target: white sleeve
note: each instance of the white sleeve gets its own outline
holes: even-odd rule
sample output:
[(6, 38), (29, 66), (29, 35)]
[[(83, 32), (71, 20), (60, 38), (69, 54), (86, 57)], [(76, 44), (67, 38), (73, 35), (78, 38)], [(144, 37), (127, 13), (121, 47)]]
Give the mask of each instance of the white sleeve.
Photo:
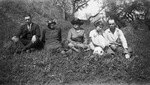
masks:
[(93, 36), (93, 31), (90, 31), (89, 36), (91, 39)]
[(108, 40), (106, 32), (104, 32), (103, 35), (105, 39), (105, 45), (108, 46), (109, 44), (109, 40)]
[(128, 48), (127, 42), (125, 37), (122, 31), (120, 29), (119, 33), (119, 37), (124, 48)]

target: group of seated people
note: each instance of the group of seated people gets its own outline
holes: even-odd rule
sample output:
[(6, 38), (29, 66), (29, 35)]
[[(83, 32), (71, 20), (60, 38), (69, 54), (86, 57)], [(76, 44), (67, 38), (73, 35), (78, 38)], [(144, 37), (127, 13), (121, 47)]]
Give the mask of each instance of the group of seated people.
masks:
[[(89, 50), (93, 50), (93, 53), (96, 54), (102, 55), (107, 54), (113, 54), (111, 55), (118, 53), (124, 54), (126, 58), (130, 58), (130, 54), (129, 47), (128, 47), (126, 39), (122, 31), (118, 28), (113, 19), (110, 19), (108, 20), (109, 26), (107, 30), (104, 30), (104, 24), (100, 21), (94, 23), (95, 29), (92, 30), (89, 34), (90, 39), (88, 40), (86, 33), (86, 32), (82, 27), (81, 29), (81, 25), (83, 25), (83, 22), (79, 19), (75, 19), (71, 21), (71, 23), (73, 26), (68, 32), (68, 36), (66, 41), (65, 39), (65, 44), (68, 44), (65, 46), (70, 47), (68, 48), (77, 52), (80, 52), (80, 49)], [(53, 49), (60, 48), (64, 47), (62, 43), (61, 29), (56, 25), (57, 23), (56, 21), (52, 19), (47, 22), (47, 28), (43, 29), (41, 35), (40, 29), (38, 25), (32, 22), (32, 18), (31, 15), (26, 15), (25, 18), (25, 24), (21, 26), (20, 30), (19, 31), (16, 35), (12, 37), (12, 41), (16, 43), (20, 43), (23, 45), (22, 50), (23, 51), (28, 51), (32, 48), (36, 49), (37, 48), (42, 44), (44, 47), (44, 49), (49, 50)], [(64, 53), (66, 51), (62, 49)]]

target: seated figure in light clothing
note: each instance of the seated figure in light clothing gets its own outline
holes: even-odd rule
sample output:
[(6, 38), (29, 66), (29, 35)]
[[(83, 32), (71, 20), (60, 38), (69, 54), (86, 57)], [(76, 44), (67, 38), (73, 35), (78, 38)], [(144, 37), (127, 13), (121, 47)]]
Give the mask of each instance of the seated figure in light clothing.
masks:
[(124, 53), (122, 54), (124, 54), (126, 58), (130, 58), (130, 55), (131, 49), (128, 47), (126, 39), (123, 33), (116, 25), (115, 21), (112, 19), (111, 19), (107, 22), (109, 23), (109, 27), (105, 32), (107, 41), (109, 42), (109, 46), (115, 53), (118, 52), (120, 54)]
[[(103, 29), (103, 25), (104, 26), (101, 21), (99, 21), (94, 24), (96, 28), (91, 31), (89, 35), (90, 39), (90, 41), (91, 41), (89, 45), (92, 50), (94, 50), (93, 53), (96, 54), (94, 53), (98, 54), (103, 55), (105, 47), (108, 45), (107, 39), (106, 41), (105, 37), (105, 33)], [(99, 50), (101, 51), (98, 51)]]

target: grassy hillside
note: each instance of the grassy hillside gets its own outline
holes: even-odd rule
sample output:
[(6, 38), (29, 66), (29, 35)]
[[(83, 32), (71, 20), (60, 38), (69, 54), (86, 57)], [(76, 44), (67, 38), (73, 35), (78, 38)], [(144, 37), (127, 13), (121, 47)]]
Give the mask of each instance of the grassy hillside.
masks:
[[(67, 35), (67, 31), (71, 26), (70, 22), (63, 19), (59, 7), (52, 6), (50, 2), (42, 2), (42, 0), (36, 0), (36, 2), (32, 3), (33, 0), (4, 0), (0, 2), (0, 49), (0, 85), (48, 85), (71, 84), (78, 84), (76, 85), (85, 84), (99, 84), (106, 85), (120, 85), (118, 84), (126, 85), (130, 84), (136, 85), (140, 85), (149, 82), (150, 78), (150, 66), (149, 59), (150, 61), (149, 55), (150, 47), (149, 38), (150, 36), (148, 31), (145, 26), (143, 26), (144, 30), (134, 30), (130, 23), (126, 28), (122, 29), (126, 36), (130, 47), (132, 47), (136, 54), (130, 59), (126, 59), (122, 56), (118, 57), (103, 56), (100, 58), (90, 59), (91, 53), (90, 51), (86, 52), (76, 53), (74, 52), (70, 54), (62, 55), (54, 49), (49, 52), (43, 50), (31, 53), (23, 54), (14, 56), (6, 50), (2, 48), (10, 39), (17, 31), (22, 23), (24, 23), (24, 14), (31, 13), (33, 17), (33, 21), (40, 25), (41, 30), (46, 27), (46, 21), (50, 18), (57, 18), (59, 26), (63, 29), (63, 39), (65, 39)], [(82, 27), (86, 29), (87, 33), (94, 28), (87, 21)], [(40, 7), (44, 6), (44, 8)], [(44, 1), (50, 1), (46, 0)]]

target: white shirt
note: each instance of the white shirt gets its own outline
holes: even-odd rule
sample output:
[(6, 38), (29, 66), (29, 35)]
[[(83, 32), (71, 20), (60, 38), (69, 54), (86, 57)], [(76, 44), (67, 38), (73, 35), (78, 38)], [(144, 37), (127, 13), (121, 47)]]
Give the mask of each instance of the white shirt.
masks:
[(114, 34), (109, 30), (111, 29), (107, 29), (105, 32), (107, 41), (110, 43), (108, 44), (116, 42), (119, 38), (120, 39), (121, 43), (124, 48), (128, 48), (127, 42), (125, 37), (122, 31), (118, 28), (117, 27), (114, 33)]
[(105, 38), (105, 33), (102, 34), (104, 35), (99, 34), (95, 29), (91, 31), (89, 35), (89, 36), (92, 40), (92, 43), (99, 46), (103, 48), (107, 45), (107, 42)]
[(31, 27), (32, 23), (28, 25), (27, 26), (28, 30), (31, 31)]

